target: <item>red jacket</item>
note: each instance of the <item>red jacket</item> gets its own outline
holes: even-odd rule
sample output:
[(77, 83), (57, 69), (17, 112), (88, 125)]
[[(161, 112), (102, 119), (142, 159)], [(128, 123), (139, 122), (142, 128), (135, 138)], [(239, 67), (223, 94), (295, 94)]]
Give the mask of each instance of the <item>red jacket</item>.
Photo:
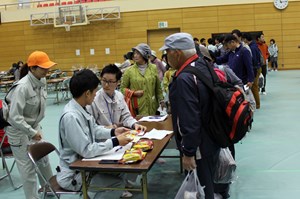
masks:
[[(6, 137), (2, 146), (2, 148), (10, 146), (10, 144), (8, 142), (8, 138)], [(3, 129), (0, 129), (0, 144), (2, 142), (2, 138), (3, 138), (5, 133)]]
[(268, 48), (267, 44), (259, 42), (257, 42), (258, 47), (260, 50), (263, 56), (265, 61), (268, 59), (269, 55)]

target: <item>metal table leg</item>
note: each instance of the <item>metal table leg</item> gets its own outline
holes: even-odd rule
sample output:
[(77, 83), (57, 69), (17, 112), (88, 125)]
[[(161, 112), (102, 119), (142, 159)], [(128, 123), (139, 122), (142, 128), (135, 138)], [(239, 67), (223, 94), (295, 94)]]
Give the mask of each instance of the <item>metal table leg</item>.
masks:
[(56, 103), (55, 101), (54, 104), (59, 104), (59, 95), (58, 84), (60, 83), (55, 83), (56, 99)]
[(86, 172), (83, 170), (79, 171), (81, 172), (82, 182), (82, 188), (83, 198), (85, 199), (89, 199), (87, 192), (87, 184), (86, 179), (87, 181), (86, 176)]
[(148, 199), (148, 195), (147, 184), (147, 174), (148, 173), (144, 172), (142, 174), (142, 185), (143, 197), (144, 199)]

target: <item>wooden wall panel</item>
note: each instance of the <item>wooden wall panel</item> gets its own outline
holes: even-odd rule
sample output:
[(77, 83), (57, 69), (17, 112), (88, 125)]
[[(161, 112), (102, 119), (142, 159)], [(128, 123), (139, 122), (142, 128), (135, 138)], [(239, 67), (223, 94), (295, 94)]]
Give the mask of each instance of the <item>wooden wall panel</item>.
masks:
[(246, 5), (241, 5), (223, 6), (218, 6), (218, 16), (222, 16), (239, 15), (253, 15), (253, 10), (254, 6), (253, 4), (249, 5), (245, 4)]
[(201, 38), (206, 38), (210, 37), (211, 33), (217, 31), (218, 31), (218, 24), (217, 26), (218, 18), (218, 8), (216, 7), (197, 7), (199, 8), (195, 8), (183, 9), (182, 26), (182, 31), (192, 33), (193, 37), (197, 37), (200, 41)]
[[(219, 33), (230, 32), (234, 29), (239, 29), (242, 31), (264, 31), (267, 44), (271, 38), (274, 38), (279, 48), (279, 62), (280, 68), (289, 69), (300, 68), (300, 60), (295, 58), (299, 56), (300, 35), (300, 2), (291, 1), (288, 8), (282, 11), (276, 10), (272, 3), (259, 3), (236, 5), (182, 8), (159, 10), (153, 10), (121, 13), (121, 19), (112, 21), (106, 21), (92, 22), (88, 25), (84, 26), (71, 27), (71, 32), (66, 32), (64, 28), (55, 28), (51, 25), (45, 26), (31, 27), (28, 21), (1, 24), (0, 29), (0, 40), (1, 44), (0, 51), (0, 70), (7, 70), (13, 62), (20, 60), (26, 60), (29, 53), (35, 50), (44, 50), (49, 54), (50, 58), (59, 63), (58, 68), (69, 70), (73, 66), (78, 65), (87, 66), (96, 65), (101, 68), (106, 64), (123, 61), (123, 54), (127, 53), (133, 47), (142, 42), (147, 43), (147, 30), (158, 30), (158, 21), (168, 21), (168, 29), (177, 28), (184, 32), (190, 32), (194, 37), (203, 38), (207, 38), (211, 37), (211, 33)], [(76, 57), (75, 53), (75, 49), (80, 49), (81, 55)], [(105, 48), (110, 48), (110, 54), (105, 54)], [(90, 55), (90, 49), (95, 49), (95, 55)], [(152, 37), (153, 43), (161, 43)]]

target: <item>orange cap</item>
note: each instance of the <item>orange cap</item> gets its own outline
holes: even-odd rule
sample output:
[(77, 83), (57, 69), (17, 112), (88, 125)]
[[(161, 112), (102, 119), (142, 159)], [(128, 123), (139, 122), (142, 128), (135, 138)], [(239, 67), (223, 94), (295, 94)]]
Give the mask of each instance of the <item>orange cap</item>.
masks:
[(37, 66), (42, 67), (40, 68), (48, 69), (53, 66), (57, 64), (57, 63), (51, 61), (46, 53), (41, 51), (35, 51), (29, 55), (27, 62), (28, 67)]

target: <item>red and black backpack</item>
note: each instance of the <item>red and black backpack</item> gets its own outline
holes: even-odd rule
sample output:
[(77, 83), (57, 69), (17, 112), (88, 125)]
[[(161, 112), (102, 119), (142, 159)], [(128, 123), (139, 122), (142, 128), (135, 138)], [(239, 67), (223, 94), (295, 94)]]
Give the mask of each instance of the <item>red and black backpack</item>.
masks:
[(212, 93), (212, 109), (211, 113), (209, 117), (204, 119), (207, 127), (208, 127), (207, 131), (212, 140), (220, 147), (225, 148), (231, 145), (240, 141), (246, 134), (250, 130), (253, 120), (253, 112), (250, 107), (250, 103), (246, 100), (244, 95), (242, 91), (231, 84), (227, 82), (221, 81), (214, 69), (207, 64), (206, 65), (212, 77), (212, 81), (202, 74), (200, 70), (194, 67), (190, 66), (186, 67), (182, 72), (193, 73)]

